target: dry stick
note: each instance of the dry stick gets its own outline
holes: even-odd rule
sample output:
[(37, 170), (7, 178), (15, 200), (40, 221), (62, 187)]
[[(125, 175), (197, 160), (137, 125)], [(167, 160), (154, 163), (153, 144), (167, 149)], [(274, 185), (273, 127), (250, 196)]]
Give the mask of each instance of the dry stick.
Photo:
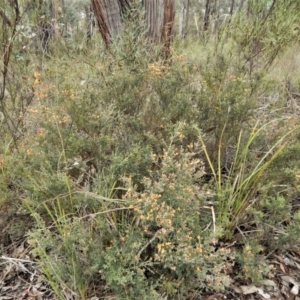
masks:
[(129, 210), (134, 208), (123, 207), (125, 208), (119, 208), (111, 209), (99, 212), (92, 214), (87, 215), (80, 218), (78, 219), (80, 220), (88, 217), (92, 217), (92, 218), (98, 215), (110, 213), (108, 212), (111, 212), (125, 210)]
[(17, 35), (17, 26), (25, 14), (29, 6), (29, 3), (21, 15), (20, 11), (19, 4), (17, 0), (16, 0), (11, 4), (14, 4), (14, 9), (15, 15), (14, 22), (8, 19), (4, 13), (0, 14), (4, 21), (8, 26), (12, 28), (12, 32), (9, 40), (7, 36), (7, 31), (5, 31), (5, 36), (3, 37), (8, 43), (4, 45), (4, 53), (1, 59), (3, 64), (2, 79), (2, 87), (0, 91), (0, 108), (6, 120), (10, 121), (11, 125), (15, 128), (11, 129), (8, 123), (8, 128), (12, 136), (13, 142), (17, 151), (18, 151), (18, 147), (16, 141), (16, 135), (13, 131), (13, 129), (16, 133), (17, 128), (10, 117), (6, 109), (4, 101), (5, 92), (7, 80), (7, 76), (10, 59), (12, 53), (14, 40)]
[(29, 263), (36, 264), (36, 262), (28, 260), (22, 259), (14, 258), (3, 256), (0, 257), (0, 258), (4, 260), (5, 260), (13, 262), (20, 262)]
[(211, 210), (212, 214), (213, 224), (213, 229), (215, 235), (216, 232), (216, 224), (215, 226), (216, 220), (214, 208), (213, 206), (204, 206), (204, 208), (207, 208)]
[[(37, 263), (32, 261), (21, 259), (13, 258), (9, 257), (1, 256), (1, 259), (6, 260), (12, 263), (12, 265), (10, 265), (10, 267), (3, 275), (1, 279), (2, 282), (7, 275), (12, 270), (13, 266), (17, 265), (18, 262), (27, 263), (35, 264)], [(35, 274), (31, 272), (22, 264), (18, 264), (19, 267), (22, 268), (23, 271), (25, 271), (30, 274), (34, 276)]]
[(79, 191), (75, 191), (74, 193), (81, 194), (92, 197), (93, 198), (98, 200), (102, 200), (110, 202), (119, 202), (124, 203), (128, 202), (128, 201), (121, 199), (117, 199), (109, 198), (99, 195), (98, 194), (86, 191), (82, 191), (78, 190)]
[(166, 229), (162, 228), (158, 230), (154, 235), (146, 244), (147, 245), (144, 245), (138, 253), (136, 257), (136, 260), (139, 261), (140, 256), (143, 251), (157, 238), (158, 234), (165, 230)]

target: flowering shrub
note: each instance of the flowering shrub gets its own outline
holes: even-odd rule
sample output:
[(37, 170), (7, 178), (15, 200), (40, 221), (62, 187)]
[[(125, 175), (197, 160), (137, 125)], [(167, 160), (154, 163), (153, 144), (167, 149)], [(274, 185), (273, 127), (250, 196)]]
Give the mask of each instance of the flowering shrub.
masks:
[[(137, 191), (130, 177), (123, 177), (122, 181), (126, 187), (122, 199), (109, 203), (110, 199), (103, 199), (103, 205), (80, 218), (71, 219), (62, 212), (58, 221), (53, 215), (57, 233), (47, 232), (47, 236), (42, 236), (36, 232), (31, 233), (31, 243), (36, 248), (36, 252), (39, 256), (45, 247), (49, 248), (54, 240), (63, 246), (58, 249), (53, 249), (45, 259), (51, 260), (55, 270), (50, 270), (45, 264), (46, 273), (50, 272), (49, 276), (62, 276), (61, 279), (69, 288), (80, 288), (83, 280), (86, 286), (98, 272), (100, 279), (104, 281), (107, 289), (121, 295), (125, 294), (130, 298), (144, 295), (145, 299), (152, 299), (140, 290), (148, 291), (149, 295), (168, 293), (170, 297), (192, 290), (208, 287), (221, 290), (230, 283), (226, 271), (230, 264), (228, 260), (232, 250), (214, 247), (219, 230), (210, 225), (213, 216), (206, 213), (206, 194), (199, 182), (205, 172), (203, 163), (196, 156), (196, 151), (201, 151), (198, 144), (193, 146), (193, 150), (184, 150), (171, 145), (160, 155), (153, 155), (152, 160), (156, 170), (151, 171), (148, 177), (143, 178), (144, 191)], [(77, 272), (79, 282), (74, 287), (74, 279), (70, 280), (67, 275), (72, 268)], [(93, 197), (97, 198), (96, 194), (82, 191), (89, 202)], [(58, 213), (63, 204), (56, 201), (52, 203)], [(54, 257), (60, 257), (68, 259), (62, 265), (59, 261), (54, 263)], [(78, 195), (68, 195), (73, 198), (73, 203)], [(75, 261), (70, 257), (77, 257)], [(89, 273), (83, 272), (83, 268)]]

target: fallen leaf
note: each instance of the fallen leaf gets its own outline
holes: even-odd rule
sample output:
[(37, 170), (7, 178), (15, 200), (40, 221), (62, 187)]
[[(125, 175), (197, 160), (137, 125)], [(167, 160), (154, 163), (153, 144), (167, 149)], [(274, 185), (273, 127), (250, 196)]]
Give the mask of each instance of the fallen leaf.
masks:
[(299, 292), (299, 285), (297, 281), (293, 278), (289, 276), (281, 276), (282, 279), (289, 287), (291, 283), (293, 286), (291, 290), (290, 291), (292, 294), (297, 295)]
[(243, 292), (240, 287), (239, 287), (232, 285), (232, 289), (237, 293), (239, 293), (239, 294)]
[(260, 295), (265, 299), (269, 299), (272, 297), (270, 295), (264, 292), (261, 288), (257, 288), (257, 291), (259, 294)]
[(273, 280), (265, 279), (266, 280), (262, 280), (261, 283), (262, 284), (267, 286), (271, 286), (276, 287), (277, 286), (275, 282)]
[(281, 270), (282, 270), (283, 273), (286, 273), (286, 271), (284, 266), (281, 262), (279, 265)]
[(240, 286), (240, 287), (244, 295), (251, 294), (257, 292), (257, 288), (258, 289), (256, 286), (252, 285), (247, 286), (244, 285)]

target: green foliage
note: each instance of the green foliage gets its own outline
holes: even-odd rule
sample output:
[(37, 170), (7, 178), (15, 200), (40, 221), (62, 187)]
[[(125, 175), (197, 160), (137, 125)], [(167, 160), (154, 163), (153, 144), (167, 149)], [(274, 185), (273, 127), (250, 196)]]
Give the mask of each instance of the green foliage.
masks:
[[(300, 89), (298, 69), (294, 68), (291, 86), (285, 87), (289, 77), (279, 72), (289, 59), (297, 60), (298, 52), (294, 50), (281, 57), (281, 53), (297, 40), (294, 24), (297, 14), (296, 1), (279, 3), (272, 11), (266, 11), (259, 1), (255, 1), (248, 14), (243, 10), (232, 17), (216, 34), (215, 38), (187, 44), (187, 49), (172, 49), (172, 62), (159, 59), (160, 47), (150, 49), (142, 37), (144, 27), (139, 24), (140, 12), (136, 11), (124, 21), (124, 34), (105, 53), (99, 44), (91, 44), (84, 55), (65, 43), (67, 54), (59, 46), (49, 59), (38, 66), (36, 59), (13, 50), (11, 75), (5, 94), (0, 151), (0, 194), (2, 207), (28, 209), (35, 218), (36, 226), (29, 234), (29, 242), (47, 279), (60, 299), (65, 299), (64, 290), (71, 291), (78, 300), (96, 297), (119, 299), (182, 299), (199, 295), (204, 291), (224, 290), (230, 283), (228, 272), (234, 265), (238, 267), (238, 277), (256, 282), (268, 275), (269, 269), (266, 261), (258, 260), (269, 252), (292, 246), (299, 235), (299, 211), (294, 202), (299, 198), (299, 123), (290, 104)], [(224, 246), (228, 241), (233, 242), (237, 235), (241, 235), (237, 249)], [(101, 287), (101, 295), (94, 293), (96, 285)], [(26, 59), (34, 59), (35, 65), (26, 63)], [(30, 90), (32, 99), (24, 97)], [(270, 72), (275, 61), (279, 65)]]
[(263, 259), (262, 254), (264, 250), (262, 246), (254, 242), (250, 244), (246, 243), (244, 247), (242, 252), (237, 254), (237, 261), (241, 267), (241, 273), (239, 277), (245, 279), (250, 279), (254, 284), (259, 282), (269, 274), (270, 268)]
[(278, 2), (273, 6), (267, 8), (263, 1), (249, 1), (247, 11), (243, 10), (235, 14), (234, 19), (231, 25), (231, 29), (228, 34), (237, 45), (237, 52), (238, 58), (245, 64), (244, 66), (251, 72), (261, 69), (265, 69), (269, 68), (277, 56), (281, 54), (291, 43), (299, 41), (299, 34), (297, 28), (295, 27), (296, 21), (299, 17), (299, 5), (297, 1), (283, 2), (285, 1)]
[[(229, 283), (225, 273), (229, 251), (222, 248), (212, 253), (212, 247), (215, 237), (215, 231), (203, 231), (209, 221), (208, 215), (204, 213), (205, 195), (196, 182), (204, 175), (203, 163), (196, 158), (197, 146), (192, 151), (180, 149), (171, 144), (161, 155), (151, 157), (156, 169), (143, 179), (144, 189), (140, 193), (132, 184), (132, 180), (129, 176), (122, 179), (126, 188), (122, 200), (105, 198), (84, 190), (78, 195), (75, 191), (66, 198), (58, 197), (43, 204), (52, 221), (51, 230), (43, 223), (38, 214), (34, 213), (29, 201), (25, 202), (36, 217), (38, 227), (43, 231), (33, 231), (30, 235), (30, 242), (36, 254), (43, 258), (41, 266), (54, 289), (66, 287), (84, 298), (86, 293), (86, 287), (90, 285), (97, 275), (107, 291), (132, 299), (136, 297), (143, 299), (152, 299), (167, 292), (170, 297), (208, 285), (221, 290)], [(66, 211), (65, 202), (78, 203), (77, 198), (82, 195), (85, 199), (85, 208), (72, 206)], [(93, 199), (97, 199), (102, 204), (97, 206)]]
[[(251, 147), (255, 140), (263, 129), (267, 124), (260, 128), (255, 124), (246, 140), (242, 142), (242, 132), (240, 133), (236, 147), (234, 157), (229, 167), (228, 172), (224, 178), (222, 171), (221, 150), (222, 152), (222, 135), (219, 143), (217, 167), (214, 167), (212, 160), (207, 150), (202, 137), (200, 135), (200, 140), (203, 146), (207, 161), (213, 174), (214, 184), (214, 189), (216, 190), (217, 212), (218, 214), (217, 219), (223, 227), (225, 234), (229, 235), (233, 234), (234, 229), (247, 213), (247, 209), (256, 202), (258, 197), (256, 195), (260, 189), (260, 181), (267, 169), (282, 152), (287, 144), (287, 138), (293, 131), (288, 132), (265, 152), (262, 157), (258, 159), (254, 164), (251, 161)], [(272, 215), (275, 211), (268, 210)]]

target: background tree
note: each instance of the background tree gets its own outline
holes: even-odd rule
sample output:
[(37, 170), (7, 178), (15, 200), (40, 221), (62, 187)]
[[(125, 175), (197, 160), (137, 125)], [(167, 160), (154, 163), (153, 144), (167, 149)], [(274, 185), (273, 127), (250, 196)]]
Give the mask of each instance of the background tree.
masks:
[(190, 0), (185, 1), (185, 0), (181, 1), (180, 2), (181, 8), (180, 8), (179, 27), (179, 36), (184, 38), (187, 36), (188, 32), (189, 19), (190, 5)]
[(6, 85), (8, 72), (8, 68), (13, 46), (13, 42), (15, 38), (17, 27), (19, 23), (21, 18), (20, 14), (20, 10), (18, 0), (12, 1), (5, 1), (4, 6), (0, 8), (0, 15), (2, 19), (2, 34), (1, 39), (2, 57), (2, 68), (1, 72), (2, 76), (1, 81), (2, 85), (0, 88), (0, 101), (3, 102)]
[[(17, 125), (12, 119), (8, 111), (9, 110), (7, 104), (5, 100), (7, 92), (8, 86), (10, 84), (9, 79), (10, 74), (9, 67), (13, 52), (13, 47), (17, 34), (17, 27), (19, 26), (21, 19), (21, 15), (20, 6), (18, 0), (12, 1), (4, 1), (3, 6), (0, 6), (0, 18), (1, 25), (0, 30), (1, 46), (0, 50), (1, 64), (0, 68), (1, 72), (0, 83), (0, 115), (1, 125), (4, 120), (12, 136), (14, 143), (17, 149), (16, 142), (16, 137), (14, 133), (16, 132)], [(15, 107), (15, 98), (12, 103)]]
[(85, 12), (86, 28), (87, 42), (90, 42), (94, 31), (94, 28), (96, 24), (95, 16), (94, 16), (92, 4), (87, 4), (84, 6)]
[(122, 27), (122, 15), (127, 8), (129, 8), (129, 2), (126, 0), (92, 0), (92, 5), (97, 22), (101, 35), (106, 45), (109, 45), (113, 40), (113, 36), (120, 34)]
[[(156, 44), (163, 43), (165, 55), (169, 51), (174, 21), (174, 0), (142, 0), (142, 6), (145, 11), (146, 36), (148, 41), (151, 43)], [(92, 5), (97, 21), (98, 26), (102, 37), (107, 46), (113, 42), (115, 36), (117, 36), (121, 34), (123, 26), (123, 18), (126, 12), (131, 12), (129, 11), (135, 9), (140, 6), (136, 1), (120, 0), (92, 0)]]
[(210, 22), (210, 17), (212, 8), (211, 5), (211, 1), (213, 0), (206, 0), (205, 7), (205, 12), (204, 19), (203, 30), (206, 31), (208, 30)]

